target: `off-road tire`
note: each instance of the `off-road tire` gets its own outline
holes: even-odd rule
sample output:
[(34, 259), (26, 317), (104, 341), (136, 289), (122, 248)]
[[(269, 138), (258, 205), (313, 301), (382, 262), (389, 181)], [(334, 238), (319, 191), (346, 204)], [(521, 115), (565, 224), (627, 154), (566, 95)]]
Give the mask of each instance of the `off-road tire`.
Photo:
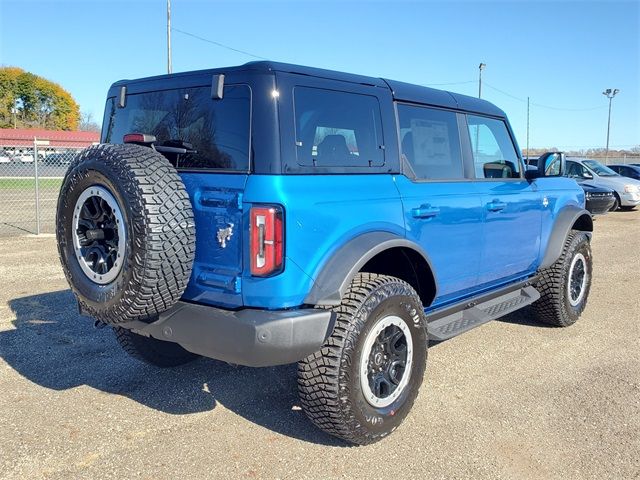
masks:
[[(427, 356), (427, 346), (426, 321), (422, 304), (418, 295), (410, 285), (395, 277), (360, 272), (353, 280), (340, 305), (331, 309), (338, 315), (333, 332), (320, 350), (298, 363), (298, 388), (302, 409), (315, 425), (326, 432), (352, 443), (362, 445), (376, 442), (394, 431), (408, 414), (418, 393), (423, 378)], [(369, 403), (364, 396), (360, 380), (360, 359), (367, 336), (379, 322), (390, 315), (400, 317), (409, 329), (412, 337), (412, 364), (409, 381), (394, 402), (383, 408), (376, 408)]]
[[(589, 238), (584, 232), (572, 230), (567, 237), (561, 255), (553, 265), (539, 272), (539, 276), (535, 285), (542, 297), (532, 305), (534, 311), (538, 319), (542, 322), (553, 326), (562, 327), (570, 326), (576, 322), (586, 306), (592, 280), (592, 258)], [(567, 286), (569, 281), (570, 267), (574, 257), (579, 254), (583, 255), (586, 261), (586, 269), (587, 279), (582, 298), (577, 305), (571, 305)]]
[[(190, 278), (195, 254), (195, 228), (192, 207), (184, 185), (176, 170), (162, 155), (150, 148), (134, 145), (116, 145), (104, 144), (85, 149), (70, 165), (61, 188), (57, 206), (56, 231), (59, 255), (65, 275), (84, 313), (110, 325), (136, 320), (149, 320), (172, 307), (182, 295)], [(76, 202), (84, 191), (93, 186), (103, 187), (112, 195), (121, 211), (126, 234), (125, 248), (119, 273), (110, 283), (100, 284), (90, 279), (82, 268), (74, 250), (73, 237), (73, 219)]]
[(132, 357), (145, 363), (164, 368), (174, 367), (188, 363), (200, 357), (199, 356), (186, 350), (177, 343), (159, 340), (151, 337), (146, 337), (135, 333), (130, 330), (120, 327), (113, 327), (116, 338), (121, 347)]

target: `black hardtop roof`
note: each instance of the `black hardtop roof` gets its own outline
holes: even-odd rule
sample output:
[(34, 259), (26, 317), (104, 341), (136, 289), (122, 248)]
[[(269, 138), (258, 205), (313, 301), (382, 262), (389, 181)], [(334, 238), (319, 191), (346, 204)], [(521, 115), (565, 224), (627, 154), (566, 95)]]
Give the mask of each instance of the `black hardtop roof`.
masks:
[[(130, 80), (120, 80), (112, 85), (111, 89), (126, 85), (131, 86), (142, 83), (153, 83), (159, 86), (166, 82), (172, 82), (171, 88), (178, 88), (192, 86), (194, 77), (207, 77), (212, 75), (225, 73), (254, 71), (259, 72), (276, 72), (291, 73), (373, 86), (390, 89), (395, 100), (409, 102), (421, 103), (441, 107), (457, 109), (500, 117), (506, 117), (505, 113), (493, 104), (484, 100), (460, 94), (413, 84), (392, 80), (298, 65), (269, 61), (256, 61), (237, 66), (210, 69), (169, 74)], [(110, 95), (115, 95), (115, 91), (110, 91)]]

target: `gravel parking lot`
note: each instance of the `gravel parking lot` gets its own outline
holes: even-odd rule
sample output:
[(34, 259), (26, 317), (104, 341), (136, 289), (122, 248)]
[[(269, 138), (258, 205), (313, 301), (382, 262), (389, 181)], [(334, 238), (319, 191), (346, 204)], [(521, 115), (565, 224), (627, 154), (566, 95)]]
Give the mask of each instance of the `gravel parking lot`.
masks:
[(316, 430), (297, 407), (295, 366), (256, 369), (240, 368), (205, 359), (177, 369), (162, 370), (138, 363), (120, 350), (110, 329), (94, 330), (92, 320), (79, 316), (59, 265), (53, 236), (0, 238), (0, 477), (5, 479), (46, 478), (331, 478), (356, 477), (376, 479), (429, 478), (620, 478), (640, 478), (640, 281), (640, 211), (612, 213), (597, 220), (593, 246), (595, 263), (593, 288), (585, 314), (576, 325), (566, 329), (547, 328), (536, 323), (526, 310), (431, 347), (425, 381), (411, 415), (395, 435), (369, 447), (351, 447)]

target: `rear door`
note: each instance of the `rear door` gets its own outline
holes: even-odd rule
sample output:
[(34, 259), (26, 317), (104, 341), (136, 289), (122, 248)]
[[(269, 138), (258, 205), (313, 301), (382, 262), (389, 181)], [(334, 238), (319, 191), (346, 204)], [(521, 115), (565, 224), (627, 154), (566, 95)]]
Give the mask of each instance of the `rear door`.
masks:
[(155, 146), (177, 169), (184, 183), (193, 207), (196, 227), (196, 255), (191, 279), (183, 297), (187, 300), (233, 307), (242, 305), (241, 287), (243, 240), (243, 211), (242, 198), (250, 166), (251, 88), (239, 75), (227, 76), (221, 100), (212, 98), (211, 75), (206, 75), (201, 85), (196, 78), (188, 78), (184, 87), (157, 91), (158, 84), (137, 83), (127, 87), (126, 106), (118, 108), (114, 99), (106, 107), (111, 109), (104, 118), (110, 120), (102, 141), (121, 144), (124, 135), (133, 132), (149, 134), (156, 137)]
[(550, 201), (539, 192), (536, 183), (525, 179), (523, 173), (523, 165), (517, 152), (517, 148), (506, 122), (501, 119), (467, 114), (467, 127), (476, 180), (475, 184), (480, 194), (484, 223), (480, 269), (478, 280), (480, 285), (488, 286), (509, 281), (533, 272), (539, 255), (542, 213), (543, 208), (548, 208)]
[(438, 284), (438, 295), (433, 304), (438, 305), (472, 293), (476, 286), (482, 246), (482, 226), (483, 214), (480, 196), (468, 176), (468, 169), (463, 160), (459, 123), (462, 116), (453, 111), (409, 104), (397, 104), (400, 143), (404, 174), (397, 177), (397, 184), (402, 200), (408, 238), (421, 246), (430, 258)]

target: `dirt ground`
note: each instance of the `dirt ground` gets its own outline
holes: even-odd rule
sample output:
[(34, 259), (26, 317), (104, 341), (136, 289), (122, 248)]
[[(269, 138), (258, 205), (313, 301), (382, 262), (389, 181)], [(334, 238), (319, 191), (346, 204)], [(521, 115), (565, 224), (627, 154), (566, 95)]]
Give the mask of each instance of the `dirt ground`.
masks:
[(298, 407), (294, 366), (255, 369), (234, 367), (207, 359), (174, 369), (162, 370), (136, 362), (120, 350), (110, 329), (95, 330), (90, 319), (79, 316), (58, 262), (53, 236), (0, 238), (0, 479), (136, 478), (161, 479), (188, 478), (367, 478), (371, 479), (438, 478), (500, 478), (625, 479), (640, 477), (640, 211), (612, 213), (596, 220), (594, 239), (594, 282), (587, 308), (579, 323), (567, 329), (541, 327), (527, 310), (485, 325), (459, 337), (431, 346), (423, 387), (410, 416), (392, 436), (370, 447), (351, 447), (313, 428)]

